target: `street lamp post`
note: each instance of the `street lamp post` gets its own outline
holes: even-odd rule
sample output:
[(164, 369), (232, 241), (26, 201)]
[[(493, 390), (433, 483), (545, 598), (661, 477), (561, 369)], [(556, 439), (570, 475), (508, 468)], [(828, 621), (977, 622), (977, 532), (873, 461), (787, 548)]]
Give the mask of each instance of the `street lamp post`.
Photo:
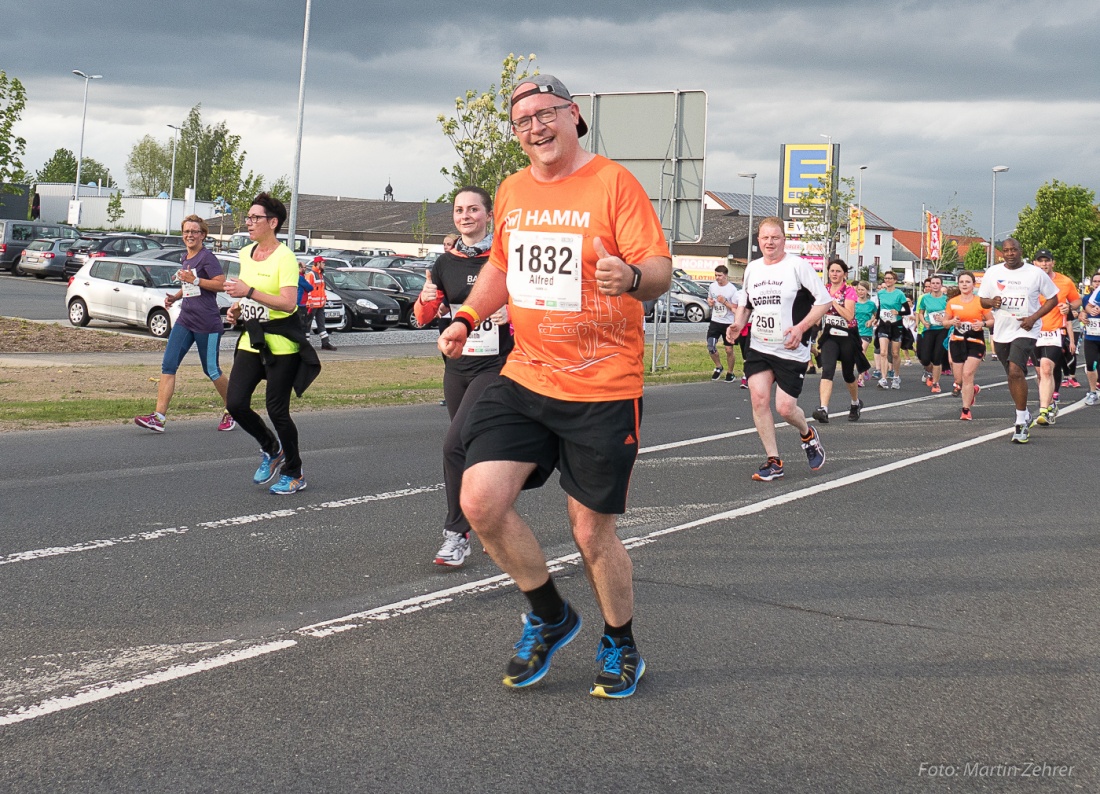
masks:
[(750, 179), (750, 201), (748, 231), (747, 252), (746, 264), (752, 260), (754, 235), (753, 231), (754, 211), (755, 179), (758, 173), (754, 172), (739, 172), (737, 176)]
[(84, 139), (86, 119), (86, 114), (89, 82), (94, 79), (101, 79), (103, 75), (91, 75), (79, 70), (72, 70), (73, 74), (85, 80), (82, 117), (81, 133), (78, 154), (78, 159), (75, 183), (74, 184), (74, 200), (79, 200), (79, 192), (83, 145)]
[(1081, 253), (1081, 262), (1082, 270), (1081, 281), (1084, 286), (1085, 283), (1086, 255), (1086, 244), (1092, 240), (1092, 238), (1087, 236), (1082, 238)]
[(196, 193), (196, 201), (197, 199), (197, 174), (198, 152), (198, 145), (193, 145), (194, 155), (194, 164), (193, 179), (192, 188)]
[(304, 119), (304, 104), (308, 47), (310, 28), (311, 0), (306, 0), (305, 10), (298, 104), (296, 131), (296, 142), (291, 190), (291, 205), (289, 209), (288, 235), (287, 242), (292, 251), (296, 251), (296, 227), (298, 207), (300, 167)]
[(168, 195), (168, 206), (165, 235), (171, 235), (171, 220), (174, 196), (174, 175), (176, 162), (177, 144), (177, 138), (180, 127), (170, 124), (166, 125), (173, 129), (173, 152)]
[[(867, 170), (868, 166), (864, 165), (859, 167), (858, 176), (857, 208), (861, 215), (861, 224), (863, 223), (862, 214), (863, 209), (862, 202), (862, 181), (863, 171)], [(856, 251), (857, 258), (856, 263), (857, 274), (859, 274), (862, 266), (862, 246), (857, 246)]]
[(992, 266), (995, 262), (995, 233), (996, 211), (996, 194), (997, 174), (1009, 171), (1009, 167), (1001, 165), (993, 167), (992, 198), (992, 215), (990, 244), (988, 253), (987, 268)]
[(827, 263), (832, 254), (833, 234), (831, 226), (831, 217), (834, 176), (832, 169), (833, 140), (831, 134), (820, 134), (820, 136), (828, 140), (829, 147), (826, 159), (827, 165), (826, 171), (827, 185), (827, 191), (825, 209), (825, 222), (826, 236), (822, 270), (823, 279), (827, 279)]

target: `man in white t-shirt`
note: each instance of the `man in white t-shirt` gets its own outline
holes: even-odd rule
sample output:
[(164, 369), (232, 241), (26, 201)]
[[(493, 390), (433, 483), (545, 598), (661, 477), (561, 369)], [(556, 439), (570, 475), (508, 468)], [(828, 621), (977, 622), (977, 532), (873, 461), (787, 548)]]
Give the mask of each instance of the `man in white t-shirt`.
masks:
[(748, 379), (754, 421), (767, 455), (766, 461), (753, 476), (755, 480), (768, 481), (783, 478), (783, 463), (779, 456), (771, 404), (772, 384), (776, 385), (775, 408), (785, 421), (798, 430), (812, 470), (820, 469), (826, 459), (817, 430), (809, 425), (798, 403), (810, 357), (808, 336), (831, 305), (831, 299), (820, 277), (803, 258), (786, 254), (783, 222), (776, 216), (760, 221), (757, 235), (762, 255), (747, 266), (735, 320), (727, 331), (727, 339), (735, 340), (747, 322), (751, 323), (749, 345), (744, 355), (743, 370)]
[(707, 301), (712, 310), (706, 337), (708, 352), (715, 366), (711, 379), (716, 381), (721, 377), (723, 368), (716, 346), (720, 340), (725, 346), (726, 358), (726, 383), (735, 381), (734, 368), (735, 357), (734, 350), (735, 342), (726, 338), (726, 331), (734, 319), (739, 294), (736, 286), (729, 281), (728, 268), (724, 265), (718, 265), (714, 270), (715, 281), (709, 286)]
[(1005, 262), (987, 269), (978, 292), (983, 309), (994, 309), (993, 345), (995, 354), (1005, 370), (1011, 395), (1016, 408), (1015, 431), (1011, 440), (1016, 443), (1028, 443), (1031, 418), (1027, 409), (1028, 385), (1026, 378), (1029, 360), (1035, 359), (1040, 327), (1038, 321), (1058, 304), (1058, 289), (1046, 271), (1023, 261), (1019, 241), (1008, 237), (1001, 246)]

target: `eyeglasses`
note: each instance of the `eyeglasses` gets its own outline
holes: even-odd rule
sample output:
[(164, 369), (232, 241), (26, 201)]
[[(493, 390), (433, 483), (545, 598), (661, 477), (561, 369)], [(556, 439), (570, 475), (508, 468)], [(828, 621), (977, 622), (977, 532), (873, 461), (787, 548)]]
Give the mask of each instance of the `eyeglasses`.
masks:
[(260, 222), (264, 220), (273, 218), (275, 216), (265, 215), (248, 215), (245, 219), (246, 223), (255, 224)]
[(182, 230), (182, 236), (197, 235), (201, 235), (205, 233), (200, 230)]
[(541, 109), (532, 115), (525, 116), (512, 120), (511, 124), (514, 130), (522, 132), (528, 130), (532, 125), (533, 120), (537, 118), (539, 122), (545, 125), (553, 122), (556, 118), (558, 110), (570, 107), (572, 103), (567, 103), (559, 105), (553, 106)]

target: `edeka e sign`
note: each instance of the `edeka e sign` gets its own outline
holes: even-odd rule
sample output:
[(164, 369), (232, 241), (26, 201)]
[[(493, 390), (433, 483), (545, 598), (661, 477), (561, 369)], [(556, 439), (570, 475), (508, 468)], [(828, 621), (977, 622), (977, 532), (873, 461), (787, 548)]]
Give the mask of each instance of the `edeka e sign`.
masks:
[[(833, 164), (834, 146), (825, 142), (818, 144), (785, 144), (781, 146), (781, 159), (780, 187), (781, 203), (785, 205), (796, 206), (802, 197), (812, 188), (820, 187), (820, 180), (827, 175), (829, 167)], [(824, 197), (813, 203), (824, 204)], [(785, 217), (790, 218), (790, 213), (786, 212)]]

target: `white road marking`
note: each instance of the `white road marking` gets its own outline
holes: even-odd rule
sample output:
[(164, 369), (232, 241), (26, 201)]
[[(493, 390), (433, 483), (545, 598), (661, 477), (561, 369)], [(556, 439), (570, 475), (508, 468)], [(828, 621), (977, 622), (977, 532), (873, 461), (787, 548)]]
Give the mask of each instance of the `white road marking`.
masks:
[(289, 648), (298, 644), (295, 640), (289, 639), (262, 644), (183, 665), (174, 666), (132, 680), (119, 682), (106, 682), (90, 687), (73, 695), (52, 698), (27, 707), (22, 707), (0, 715), (0, 726), (11, 725), (88, 704), (164, 682), (174, 680)]
[(0, 558), (0, 566), (144, 541), (161, 539), (165, 537), (182, 535), (197, 529), (215, 529), (232, 526), (238, 526), (293, 516), (302, 512), (344, 508), (376, 501), (383, 501), (437, 491), (444, 488), (443, 482), (431, 485), (415, 487), (377, 494), (373, 494), (293, 508), (233, 517), (197, 524), (194, 528), (183, 526), (152, 530), (119, 537), (86, 541), (68, 546), (49, 547), (27, 551), (12, 553)]
[[(161, 683), (177, 679), (296, 646), (298, 642), (292, 638), (270, 642), (192, 663), (174, 666), (128, 681), (102, 683), (73, 695), (57, 697), (0, 714), (0, 727), (34, 719)], [(732, 510), (725, 511), (622, 541), (628, 549), (656, 543), (660, 538), (687, 530), (756, 513), (880, 476), (1008, 435), (1014, 430), (1010, 427), (865, 471), (810, 486)], [(511, 579), (505, 573), (441, 589), (372, 609), (301, 627), (293, 632), (301, 637), (321, 638), (359, 628), (365, 625), (419, 612), (451, 602), (456, 595), (484, 592), (512, 585)], [(580, 553), (573, 553), (548, 561), (549, 570), (555, 571), (580, 562)], [(1062, 415), (1069, 414), (1085, 406), (1082, 400), (1062, 410)], [(355, 499), (370, 501), (370, 497), (359, 497)]]

